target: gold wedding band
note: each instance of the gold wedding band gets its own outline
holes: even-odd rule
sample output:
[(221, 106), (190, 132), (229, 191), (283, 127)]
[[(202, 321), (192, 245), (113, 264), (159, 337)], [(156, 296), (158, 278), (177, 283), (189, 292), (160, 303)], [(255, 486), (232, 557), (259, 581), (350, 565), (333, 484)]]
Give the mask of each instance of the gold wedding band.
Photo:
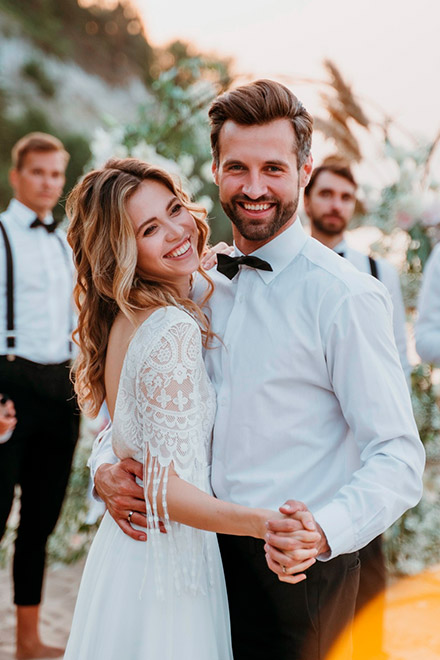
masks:
[(134, 513), (134, 511), (130, 511), (127, 517), (128, 523), (131, 523), (131, 518)]

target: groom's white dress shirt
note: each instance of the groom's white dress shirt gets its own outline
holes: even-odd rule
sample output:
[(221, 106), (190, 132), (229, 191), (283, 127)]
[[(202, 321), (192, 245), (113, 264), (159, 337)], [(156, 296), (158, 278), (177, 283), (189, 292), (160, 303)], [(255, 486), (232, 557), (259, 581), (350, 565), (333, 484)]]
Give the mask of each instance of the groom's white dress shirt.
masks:
[[(70, 337), (73, 327), (72, 289), (73, 285), (73, 264), (70, 248), (63, 233), (58, 230), (49, 234), (43, 227), (29, 228), (36, 215), (33, 211), (15, 199), (12, 199), (7, 209), (0, 217), (5, 228), (11, 245), (14, 273), (14, 288), (16, 344), (14, 348), (7, 348), (6, 329), (6, 254), (2, 233), (0, 238), (0, 355), (13, 354), (40, 364), (51, 364), (62, 363), (70, 358)], [(54, 219), (49, 214), (44, 220), (47, 225)]]
[[(325, 532), (332, 552), (326, 558), (358, 549), (382, 532), (421, 496), (424, 453), (412, 414), (408, 390), (393, 337), (391, 304), (385, 286), (371, 277), (357, 271), (351, 264), (306, 235), (298, 220), (284, 232), (252, 254), (270, 262), (274, 272), (260, 271), (243, 265), (233, 281), (214, 270), (210, 272), (216, 289), (209, 303), (213, 328), (222, 340), (205, 353), (206, 366), (217, 393), (217, 414), (214, 428), (212, 482), (216, 497), (243, 504), (277, 509), (286, 499), (304, 500)], [(92, 461), (92, 468), (115, 460), (106, 439)]]
[(440, 245), (437, 245), (432, 252), (427, 262), (424, 270), (422, 287), (420, 292), (418, 310), (419, 314), (415, 329), (416, 345), (417, 352), (425, 362), (432, 363), (440, 366)]
[[(394, 266), (384, 259), (375, 259), (378, 278), (385, 286), (390, 294), (393, 307), (393, 323), (394, 335), (402, 367), (409, 382), (411, 367), (408, 360), (407, 349), (406, 322), (406, 316), (399, 275)], [(360, 271), (371, 274), (369, 258), (366, 254), (351, 248), (344, 239), (332, 249), (337, 253), (341, 254)]]

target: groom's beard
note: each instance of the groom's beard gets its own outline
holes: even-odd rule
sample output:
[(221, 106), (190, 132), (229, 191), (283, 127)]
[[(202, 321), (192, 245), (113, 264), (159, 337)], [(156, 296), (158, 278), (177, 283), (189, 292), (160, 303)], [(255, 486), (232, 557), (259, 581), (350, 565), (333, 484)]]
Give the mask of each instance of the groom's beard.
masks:
[[(249, 199), (242, 195), (236, 195), (231, 198), (230, 202), (226, 202), (219, 198), (224, 211), (239, 232), (246, 240), (255, 241), (267, 240), (272, 237), (290, 220), (297, 210), (299, 197), (299, 187), (296, 195), (284, 205), (279, 199), (275, 198), (262, 197), (256, 200)], [(247, 202), (252, 204), (265, 203), (275, 204), (265, 219), (250, 219), (240, 205)]]

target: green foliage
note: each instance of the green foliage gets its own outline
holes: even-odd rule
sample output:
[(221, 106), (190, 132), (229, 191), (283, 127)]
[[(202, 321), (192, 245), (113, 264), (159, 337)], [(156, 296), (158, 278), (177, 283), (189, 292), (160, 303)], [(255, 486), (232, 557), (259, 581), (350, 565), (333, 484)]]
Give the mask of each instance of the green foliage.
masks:
[(24, 34), (28, 36), (36, 45), (44, 51), (62, 58), (71, 58), (88, 71), (99, 75), (113, 83), (124, 83), (129, 75), (138, 74), (146, 83), (151, 81), (150, 68), (153, 62), (153, 51), (141, 29), (141, 18), (128, 2), (119, 2), (114, 10), (103, 9), (97, 4), (87, 8), (80, 6), (76, 0), (0, 0), (0, 9), (18, 21)]
[(440, 503), (439, 499), (440, 487), (440, 413), (437, 390), (432, 381), (433, 368), (425, 364), (419, 364), (414, 369), (411, 376), (413, 409), (420, 436), (425, 448), (427, 461), (424, 476), (424, 494), (419, 504), (405, 513), (386, 533), (385, 549), (390, 571), (395, 575), (414, 574), (420, 572), (426, 567), (440, 562)]
[[(119, 4), (114, 11), (105, 11), (95, 7), (88, 9), (80, 7), (76, 0), (64, 0), (60, 3), (55, 0), (0, 0), (0, 13), (12, 16), (16, 22), (6, 23), (9, 30), (29, 37), (41, 50), (62, 57), (72, 56), (89, 71), (98, 73), (112, 82), (123, 80), (134, 73), (139, 74), (146, 80), (150, 79), (149, 69), (152, 61), (152, 51), (141, 32), (132, 35), (133, 22), (138, 20), (136, 12), (124, 4)], [(76, 134), (69, 128), (61, 131), (51, 124), (44, 112), (30, 104), (22, 111), (10, 112), (16, 99), (8, 97), (4, 90), (0, 88), (0, 124), (2, 128), (0, 135), (0, 211), (5, 209), (11, 196), (11, 191), (8, 181), (11, 147), (24, 135), (33, 131), (47, 132), (61, 138), (71, 156), (67, 171), (66, 192), (72, 187), (82, 173), (85, 165), (91, 159), (87, 136)], [(57, 98), (53, 81), (49, 77), (39, 56), (28, 60), (23, 66), (22, 75), (36, 85), (37, 96)], [(57, 220), (61, 220), (64, 214), (64, 207), (62, 201), (53, 212)], [(90, 34), (91, 23), (98, 25), (96, 34)]]
[(411, 239), (407, 251), (407, 268), (409, 272), (417, 273), (421, 274), (433, 247), (432, 242), (425, 228), (419, 220), (413, 226), (408, 229), (408, 233)]
[[(383, 188), (376, 205), (371, 209), (370, 220), (384, 232), (384, 237), (403, 231), (407, 233), (406, 256), (402, 272), (402, 284), (405, 301), (411, 322), (415, 319), (418, 295), (424, 268), (433, 246), (440, 238), (440, 217), (436, 194), (435, 185), (429, 176), (428, 159), (436, 145), (436, 141), (418, 146), (412, 150), (397, 147), (386, 137), (384, 143), (384, 153), (386, 158), (393, 161), (398, 174), (393, 183)], [(434, 371), (431, 366), (423, 363), (416, 366), (412, 373), (412, 405), (418, 429), (426, 452), (427, 461), (424, 477), (424, 494), (419, 504), (404, 514), (386, 533), (386, 551), (391, 571), (396, 574), (414, 574), (440, 561), (440, 501), (439, 497), (440, 425), (439, 394), (433, 380)]]
[(87, 496), (89, 486), (90, 474), (87, 463), (93, 441), (93, 434), (83, 422), (79, 444), (76, 450), (66, 496), (58, 523), (54, 532), (49, 540), (48, 549), (48, 559), (50, 563), (55, 562), (71, 563), (76, 561), (86, 554), (97, 528), (97, 524), (89, 525), (86, 521), (89, 505), (89, 500)]
[[(150, 88), (154, 94), (147, 104), (140, 108), (136, 121), (125, 125), (107, 126), (107, 157), (114, 153), (150, 160), (158, 156), (163, 160), (156, 163), (171, 170), (176, 162), (187, 181), (190, 191), (196, 199), (204, 203), (209, 202), (212, 242), (231, 239), (230, 224), (224, 213), (218, 200), (218, 192), (210, 172), (211, 155), (207, 112), (210, 102), (230, 81), (226, 63), (212, 61), (201, 56), (189, 56), (181, 43), (174, 47), (173, 66), (160, 73)], [(102, 165), (102, 158), (95, 152), (91, 165)]]
[(435, 462), (440, 461), (440, 410), (438, 404), (438, 392), (432, 381), (433, 368), (429, 365), (422, 363), (415, 367), (411, 375), (412, 395), (412, 401), (415, 418), (421, 439), (425, 447), (428, 462)]
[[(65, 56), (68, 54), (67, 43), (60, 39), (63, 28), (58, 15), (52, 11), (52, 5), (57, 4), (49, 0), (0, 0), (0, 9), (19, 20), (23, 31), (30, 38), (39, 46), (47, 52), (50, 52), (60, 56)], [(40, 20), (34, 20), (37, 15)]]
[(424, 476), (424, 495), (419, 505), (409, 511), (386, 532), (385, 552), (390, 570), (394, 575), (405, 575), (419, 573), (428, 567), (440, 563), (440, 509), (438, 498), (440, 484), (438, 466), (428, 466)]
[(55, 85), (45, 71), (43, 64), (35, 59), (31, 59), (22, 66), (22, 73), (23, 77), (27, 78), (36, 84), (38, 90), (43, 96), (51, 98), (55, 96), (56, 92)]
[(67, 195), (76, 183), (82, 174), (86, 163), (90, 161), (91, 153), (88, 137), (75, 133), (65, 133), (60, 137), (66, 149), (70, 155), (70, 158), (66, 173), (66, 183), (64, 189), (64, 194), (54, 211), (54, 216), (57, 220), (61, 220), (64, 215), (64, 202)]

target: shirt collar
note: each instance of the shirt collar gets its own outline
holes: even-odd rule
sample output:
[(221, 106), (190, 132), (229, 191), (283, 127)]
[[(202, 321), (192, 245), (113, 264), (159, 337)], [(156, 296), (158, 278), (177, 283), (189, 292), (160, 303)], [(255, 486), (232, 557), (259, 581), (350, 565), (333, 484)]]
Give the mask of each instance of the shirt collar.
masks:
[(343, 238), (342, 241), (332, 248), (336, 253), (344, 253), (346, 252), (348, 247), (345, 238)]
[[(7, 212), (14, 216), (14, 221), (24, 228), (28, 228), (34, 219), (36, 218), (37, 214), (29, 208), (17, 200), (18, 199), (13, 198), (8, 205)], [(53, 221), (53, 217), (51, 213), (48, 213), (43, 220), (44, 224), (49, 224)]]
[[(260, 258), (270, 263), (273, 271), (266, 271), (257, 269), (257, 273), (267, 285), (299, 254), (307, 240), (308, 236), (303, 228), (298, 216), (293, 224), (280, 234), (264, 245), (253, 252), (251, 254)], [(235, 255), (239, 256), (243, 254), (234, 243)]]

